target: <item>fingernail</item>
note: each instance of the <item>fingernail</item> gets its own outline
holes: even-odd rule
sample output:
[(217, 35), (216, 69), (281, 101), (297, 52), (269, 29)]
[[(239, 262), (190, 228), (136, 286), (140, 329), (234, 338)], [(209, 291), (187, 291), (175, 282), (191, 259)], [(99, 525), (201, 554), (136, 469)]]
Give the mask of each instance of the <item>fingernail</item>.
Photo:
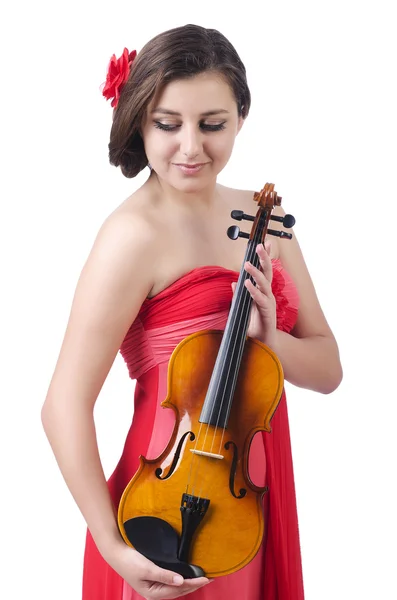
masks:
[(178, 575), (177, 575), (173, 577), (173, 583), (176, 584), (182, 584), (184, 580), (182, 576)]

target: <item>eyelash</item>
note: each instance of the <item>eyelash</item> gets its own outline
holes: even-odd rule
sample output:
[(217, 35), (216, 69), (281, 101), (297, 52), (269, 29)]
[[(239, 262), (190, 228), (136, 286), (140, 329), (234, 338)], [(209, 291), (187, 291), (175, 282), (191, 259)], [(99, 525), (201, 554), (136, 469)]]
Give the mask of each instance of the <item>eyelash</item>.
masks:
[[(204, 124), (205, 123), (200, 124), (200, 127), (205, 131), (211, 132), (218, 131), (225, 129), (225, 122), (222, 122), (222, 123), (214, 125)], [(178, 125), (174, 126), (170, 125), (167, 125), (157, 121), (155, 121), (155, 127), (163, 131), (172, 132), (172, 131), (176, 131), (180, 126)]]

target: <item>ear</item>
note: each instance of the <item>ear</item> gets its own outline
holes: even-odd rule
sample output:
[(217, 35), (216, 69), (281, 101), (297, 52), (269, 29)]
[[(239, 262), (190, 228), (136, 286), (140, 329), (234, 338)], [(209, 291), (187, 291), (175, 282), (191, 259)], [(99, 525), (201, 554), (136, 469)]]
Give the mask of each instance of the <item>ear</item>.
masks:
[(239, 133), (245, 121), (245, 119), (241, 116), (239, 116), (238, 120), (238, 124), (236, 136)]

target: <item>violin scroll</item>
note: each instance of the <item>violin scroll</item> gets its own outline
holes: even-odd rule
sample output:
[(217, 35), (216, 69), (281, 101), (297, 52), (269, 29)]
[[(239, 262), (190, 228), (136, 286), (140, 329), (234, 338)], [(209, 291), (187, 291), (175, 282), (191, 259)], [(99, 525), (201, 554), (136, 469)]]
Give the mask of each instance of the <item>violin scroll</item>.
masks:
[(266, 234), (288, 239), (292, 239), (292, 234), (278, 230), (268, 229), (269, 220), (273, 220), (282, 223), (285, 228), (292, 228), (295, 223), (295, 218), (290, 213), (283, 216), (277, 216), (271, 214), (275, 206), (280, 206), (282, 198), (274, 191), (274, 184), (267, 183), (260, 192), (255, 192), (253, 198), (258, 204), (258, 210), (256, 216), (249, 215), (240, 210), (234, 210), (230, 213), (232, 218), (239, 221), (244, 220), (251, 221), (254, 223), (250, 234), (241, 231), (239, 227), (235, 226), (229, 227), (227, 231), (228, 238), (235, 240), (240, 237), (263, 242)]

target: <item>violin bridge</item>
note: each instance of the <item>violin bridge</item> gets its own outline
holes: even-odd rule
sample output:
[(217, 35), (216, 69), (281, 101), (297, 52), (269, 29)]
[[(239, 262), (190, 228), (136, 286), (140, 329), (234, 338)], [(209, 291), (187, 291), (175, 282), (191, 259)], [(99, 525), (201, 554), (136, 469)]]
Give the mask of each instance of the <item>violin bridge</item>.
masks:
[(223, 455), (214, 453), (208, 452), (192, 449), (189, 450), (194, 454), (204, 456), (206, 456), (210, 458), (214, 458), (220, 460), (224, 458), (224, 456)]

